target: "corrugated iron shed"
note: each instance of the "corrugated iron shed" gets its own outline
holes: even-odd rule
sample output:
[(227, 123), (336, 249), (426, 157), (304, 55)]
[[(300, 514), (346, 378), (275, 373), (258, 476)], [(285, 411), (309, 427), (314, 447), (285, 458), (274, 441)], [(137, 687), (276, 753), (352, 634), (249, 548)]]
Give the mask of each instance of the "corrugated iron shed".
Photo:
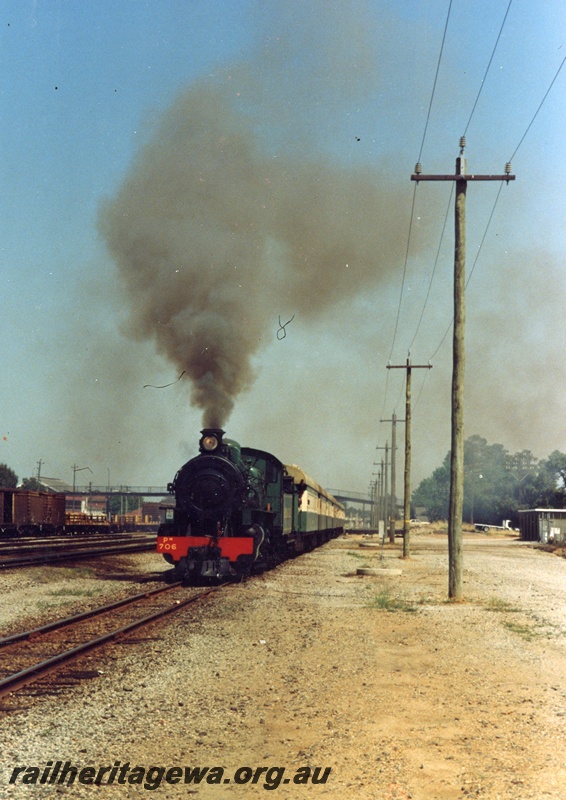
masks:
[(566, 509), (535, 508), (535, 509), (519, 510), (519, 525), (522, 540), (531, 541), (539, 541), (545, 543), (564, 543), (566, 540)]

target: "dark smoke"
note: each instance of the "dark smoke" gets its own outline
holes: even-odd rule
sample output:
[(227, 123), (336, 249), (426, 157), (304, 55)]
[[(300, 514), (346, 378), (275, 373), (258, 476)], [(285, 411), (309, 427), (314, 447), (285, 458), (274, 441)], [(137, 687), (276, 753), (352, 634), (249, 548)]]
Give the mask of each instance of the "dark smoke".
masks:
[[(306, 48), (300, 38), (267, 39), (256, 61), (203, 80), (180, 95), (138, 157), (117, 196), (103, 204), (99, 225), (119, 269), (132, 308), (127, 333), (140, 340), (153, 339), (159, 351), (192, 380), (192, 403), (204, 410), (204, 426), (224, 426), (236, 397), (250, 386), (254, 378), (253, 355), (276, 338), (279, 316), (285, 321), (295, 314), (295, 325), (303, 325), (371, 286), (400, 264), (408, 213), (399, 188), (393, 189), (375, 171), (347, 168), (317, 154), (316, 134), (306, 143), (317, 119), (326, 138), (332, 134), (332, 110), (344, 120), (348, 101), (360, 104), (371, 70), (363, 17), (359, 19), (357, 58), (355, 37), (344, 41), (337, 25), (344, 15), (342, 3), (321, 3), (321, 16), (306, 15), (319, 34)], [(292, 4), (303, 19), (302, 4)], [(294, 19), (291, 30), (303, 30)], [(326, 13), (330, 25), (322, 25)]]
[(204, 426), (223, 426), (237, 397), (253, 380), (252, 356), (273, 337), (275, 320), (282, 314), (308, 320), (367, 287), (395, 265), (390, 253), (403, 251), (390, 220), (395, 218), (395, 194), (374, 175), (342, 169), (320, 162), (273, 155), (262, 148), (251, 117), (233, 110), (223, 88), (213, 84), (186, 91), (165, 115), (155, 136), (140, 154), (117, 196), (103, 206), (99, 224), (119, 269), (132, 308), (128, 332), (138, 339), (154, 338), (158, 349), (192, 379), (192, 403), (204, 410)]

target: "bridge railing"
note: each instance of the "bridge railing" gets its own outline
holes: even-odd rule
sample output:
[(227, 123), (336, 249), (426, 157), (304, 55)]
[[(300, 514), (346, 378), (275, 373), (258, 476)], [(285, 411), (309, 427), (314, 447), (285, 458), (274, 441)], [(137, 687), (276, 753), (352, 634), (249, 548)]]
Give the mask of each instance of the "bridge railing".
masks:
[(366, 502), (372, 499), (367, 492), (351, 492), (346, 489), (326, 489), (327, 492), (335, 497), (346, 497), (350, 500), (357, 500)]
[(78, 494), (82, 495), (89, 494), (98, 494), (102, 495), (113, 494), (129, 494), (143, 496), (152, 496), (165, 495), (169, 494), (167, 487), (161, 486), (131, 486), (127, 485), (105, 486), (88, 485), (86, 486), (76, 486), (74, 491), (68, 491), (67, 494)]
[[(142, 496), (152, 496), (165, 495), (169, 494), (166, 486), (141, 486), (119, 485), (108, 486), (92, 485), (76, 486), (74, 492), (70, 490), (65, 493), (78, 495), (95, 494), (103, 495), (114, 494), (128, 494)], [(326, 489), (329, 493), (336, 497), (344, 498), (353, 502), (362, 502), (366, 503), (373, 502), (371, 497), (367, 493), (335, 489)]]

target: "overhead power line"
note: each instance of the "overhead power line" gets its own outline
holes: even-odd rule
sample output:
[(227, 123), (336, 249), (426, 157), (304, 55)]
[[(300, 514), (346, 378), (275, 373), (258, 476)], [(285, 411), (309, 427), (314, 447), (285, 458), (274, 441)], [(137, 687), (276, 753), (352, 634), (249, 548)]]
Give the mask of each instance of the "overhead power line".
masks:
[[(451, 191), (445, 216), (435, 261), (428, 287), (427, 292), (417, 327), (408, 349), (411, 350), (419, 331), (428, 302), (444, 236), (451, 203), (454, 186), (452, 183)], [(484, 86), (511, 7), (513, 0), (509, 0), (492, 52), (485, 71), (464, 131), (465, 136), (472, 119)], [(434, 353), (436, 355), (452, 326), (452, 321)], [(494, 205), (488, 224), (488, 228), (495, 209)], [(477, 255), (472, 268), (472, 273), (477, 261)], [(481, 243), (485, 240), (485, 233)]]
[[(452, 6), (452, 0), (450, 0), (444, 28), (441, 46), (440, 50), (422, 139), (419, 154), (417, 161), (420, 163), (429, 123), (446, 37)], [(413, 224), (416, 195), (416, 189), (413, 198), (409, 226), (409, 231), (402, 280), (401, 289), (389, 361), (391, 360), (396, 340), (400, 317)], [(513, 0), (509, 0), (494, 46), (468, 119), (464, 133), (464, 136), (470, 124), (475, 111), (488, 74), (508, 16)], [(453, 185), (451, 192), (445, 217), (434, 266), (429, 283), (424, 303), (416, 330), (409, 346), (410, 351), (418, 334), (427, 305), (445, 231), (453, 190)]]
[(426, 137), (431, 111), (435, 93), (440, 67), (446, 36), (452, 5), (452, 0), (450, 0), (440, 50), (430, 99), (424, 130), (419, 153), (418, 161), (420, 162)]
[(505, 23), (513, 0), (509, 0), (507, 8), (490, 58), (484, 75), (480, 84), (480, 87), (474, 103), (467, 123), (463, 135), (465, 136), (473, 116), (482, 91), (483, 87), (491, 66), (498, 44), (500, 40)]
[[(410, 246), (413, 224), (416, 195), (416, 185), (414, 188), (407, 239), (403, 272), (396, 318), (389, 357), (388, 361), (391, 361), (395, 345), (400, 317), (403, 297)], [(439, 54), (428, 107), (427, 115), (420, 147), (418, 160), (420, 161), (426, 138), (437, 82), (443, 53), (453, 0), (449, 0), (449, 2)], [(387, 378), (384, 396), (382, 415), (383, 415), (387, 401), (388, 380)]]
[(510, 157), (509, 161), (512, 161), (517, 152), (521, 146), (535, 120), (548, 96), (566, 61), (566, 55), (562, 61), (550, 84), (530, 122), (526, 129), (517, 146)]
[(412, 201), (408, 236), (403, 270), (400, 294), (395, 325), (394, 328), (392, 343), (389, 358), (389, 362), (392, 356), (395, 344), (399, 321), (402, 303), (407, 266), (410, 248), (411, 234), (413, 224), (416, 196), (416, 184), (415, 184)]
[[(486, 227), (481, 240), (471, 269), (466, 281), (465, 288), (467, 289), (481, 252), (489, 229), (503, 188), (503, 183), (501, 183), (498, 190), (492, 209), (487, 222)], [(430, 361), (432, 361), (440, 349), (452, 327), (454, 319), (452, 318), (451, 322), (434, 352), (430, 358)]]
[[(416, 186), (413, 195), (400, 294), (389, 358), (391, 362), (398, 333), (411, 241), (416, 201)], [(428, 130), (447, 33), (452, 7), (452, 0), (450, 0), (444, 27), (441, 45), (434, 78), (419, 154), (419, 163), (421, 158)], [(497, 37), (465, 127), (465, 132), (468, 130), (474, 115), (489, 72), (511, 8), (512, 0), (509, 0)], [(541, 110), (566, 61), (566, 55), (558, 68), (526, 129), (510, 157), (509, 162), (514, 158)], [(444, 221), (436, 258), (419, 321), (410, 345), (409, 351), (413, 345), (419, 332), (428, 302), (435, 273), (448, 215), (447, 211)], [(471, 270), (466, 282), (466, 288), (471, 278), (480, 255), (499, 200), (502, 186), (500, 186), (494, 203)], [(437, 354), (451, 329), (453, 322), (452, 320), (430, 359), (432, 361)], [(383, 411), (386, 407), (389, 384), (388, 375), (384, 394)]]
[[(566, 55), (562, 60), (528, 125), (509, 159), (509, 163), (511, 162), (518, 151), (535, 121), (544, 104), (566, 61)], [(486, 227), (473, 263), (472, 268), (466, 282), (466, 289), (470, 281), (480, 255), (500, 197), (503, 186), (503, 184), (500, 184), (492, 209), (487, 222)], [(431, 363), (432, 362), (446, 339), (452, 327), (453, 319), (452, 319), (434, 352), (430, 358)]]
[(419, 320), (414, 336), (409, 346), (409, 350), (411, 350), (419, 331), (428, 302), (434, 277), (438, 263), (442, 244), (444, 237), (447, 222), (451, 205), (454, 188), (454, 184), (452, 184), (442, 230), (438, 246), (435, 260), (428, 287), (427, 292)]

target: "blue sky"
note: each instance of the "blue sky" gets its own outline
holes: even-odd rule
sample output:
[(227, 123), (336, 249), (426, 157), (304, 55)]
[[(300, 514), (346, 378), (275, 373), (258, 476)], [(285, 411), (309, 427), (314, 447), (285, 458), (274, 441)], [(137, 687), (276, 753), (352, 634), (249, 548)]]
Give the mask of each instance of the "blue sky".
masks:
[[(428, 290), (449, 199), (449, 184), (421, 184), (416, 192), (414, 224), (408, 237), (414, 187), (409, 179), (420, 150), (448, 8), (448, 2), (212, 2), (130, 1), (20, 2), (0, 3), (0, 166), (3, 190), (0, 206), (1, 312), (0, 459), (25, 478), (43, 461), (42, 473), (71, 480), (73, 464), (90, 467), (95, 483), (165, 484), (195, 449), (203, 413), (191, 404), (187, 377), (166, 389), (152, 389), (177, 379), (182, 362), (157, 351), (155, 336), (136, 323), (141, 293), (135, 273), (128, 273), (133, 289), (124, 291), (125, 274), (100, 229), (101, 208), (117, 202), (132, 174), (142, 174), (147, 152), (160, 159), (162, 132), (173, 123), (180, 96), (194, 121), (193, 169), (218, 154), (214, 190), (238, 211), (240, 227), (262, 198), (244, 165), (208, 145), (229, 123), (261, 174), (271, 179), (269, 219), (253, 241), (262, 254), (225, 293), (245, 291), (246, 328), (259, 333), (248, 363), (256, 377), (238, 396), (224, 427), (232, 437), (302, 466), (325, 486), (365, 490), (389, 430), (378, 418), (404, 414), (401, 370), (387, 376), (386, 362), (404, 363), (409, 345), (414, 363), (428, 363), (451, 320), (452, 210), (418, 334), (412, 342)], [(468, 272), (485, 236), (468, 290), (466, 432), (544, 457), (555, 449), (565, 450), (564, 301), (566, 297), (562, 143), (566, 103), (566, 68), (563, 69), (512, 162), (517, 181), (504, 187), (486, 235), (499, 184), (473, 184), (468, 191)], [(519, 143), (565, 55), (566, 10), (559, 0), (535, 4), (513, 0), (488, 74), (466, 132), (468, 171), (499, 173)], [(425, 173), (451, 172), (509, 1), (465, 3), (454, 0), (421, 159)], [(426, 377), (414, 376), (414, 477), (417, 482), (441, 461), (449, 447), (450, 343), (447, 337)], [(171, 186), (152, 187), (151, 173), (138, 180), (149, 198), (130, 228), (150, 227), (152, 208), (164, 229), (171, 213), (178, 228), (190, 230), (198, 213), (198, 198), (181, 198), (178, 214), (156, 206)], [(210, 229), (199, 223), (199, 253), (208, 242), (211, 264), (225, 246), (214, 232), (225, 230), (206, 205)], [(205, 120), (196, 96), (216, 98), (216, 117)], [(317, 262), (320, 273), (309, 274), (310, 262), (293, 263), (304, 248)], [(277, 339), (278, 322), (296, 315), (284, 339)], [(185, 148), (178, 129), (171, 138), (180, 154)], [(187, 271), (195, 239), (186, 239)]]

